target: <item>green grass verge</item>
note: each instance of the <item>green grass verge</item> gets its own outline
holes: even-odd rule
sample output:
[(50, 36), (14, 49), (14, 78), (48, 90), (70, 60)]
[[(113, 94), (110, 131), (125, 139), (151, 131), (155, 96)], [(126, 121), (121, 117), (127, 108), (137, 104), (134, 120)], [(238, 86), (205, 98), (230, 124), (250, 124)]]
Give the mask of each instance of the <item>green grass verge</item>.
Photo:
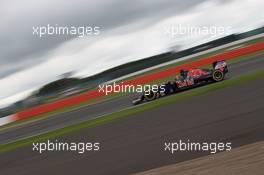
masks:
[(231, 79), (205, 86), (197, 88), (177, 94), (163, 98), (147, 103), (138, 106), (134, 106), (130, 108), (117, 112), (86, 121), (79, 124), (74, 125), (66, 127), (37, 136), (35, 136), (10, 143), (0, 145), (0, 152), (4, 152), (8, 151), (24, 146), (32, 144), (34, 142), (39, 142), (45, 140), (59, 137), (69, 133), (75, 132), (80, 130), (84, 128), (90, 128), (95, 126), (100, 125), (117, 120), (151, 109), (164, 105), (181, 101), (186, 100), (194, 96), (201, 95), (213, 91), (237, 85), (264, 77), (264, 70), (254, 72)]

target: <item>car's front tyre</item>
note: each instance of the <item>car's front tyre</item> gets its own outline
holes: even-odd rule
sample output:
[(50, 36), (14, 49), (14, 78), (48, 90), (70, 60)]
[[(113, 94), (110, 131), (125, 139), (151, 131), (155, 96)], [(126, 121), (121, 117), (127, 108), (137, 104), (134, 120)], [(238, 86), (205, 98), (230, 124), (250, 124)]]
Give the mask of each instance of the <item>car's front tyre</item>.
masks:
[(148, 92), (144, 94), (144, 99), (147, 101), (151, 101), (157, 98), (158, 98), (158, 93), (157, 92), (149, 91)]

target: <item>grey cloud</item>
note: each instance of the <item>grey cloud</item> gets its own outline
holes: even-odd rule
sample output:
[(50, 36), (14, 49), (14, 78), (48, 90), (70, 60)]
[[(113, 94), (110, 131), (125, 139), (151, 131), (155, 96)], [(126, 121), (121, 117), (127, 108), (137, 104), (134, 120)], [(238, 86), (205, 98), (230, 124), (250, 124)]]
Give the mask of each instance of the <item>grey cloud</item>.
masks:
[(187, 1), (175, 0), (149, 0), (143, 1), (137, 0), (133, 1), (115, 0), (88, 1), (84, 0), (68, 1), (63, 0), (49, 1), (40, 1), (28, 0), (26, 1), (13, 0), (9, 1), (2, 1), (0, 4), (0, 15), (1, 15), (0, 32), (0, 62), (1, 64), (0, 79), (22, 69), (47, 61), (42, 59), (42, 55), (55, 48), (65, 42), (73, 38), (73, 36), (51, 36), (39, 39), (38, 37), (32, 35), (32, 26), (40, 26), (49, 24), (53, 25), (57, 24), (61, 26), (89, 26), (100, 26), (103, 33), (124, 25), (126, 25), (140, 20), (145, 21), (144, 25), (157, 22), (162, 19), (175, 14), (183, 12), (206, 0), (191, 0)]

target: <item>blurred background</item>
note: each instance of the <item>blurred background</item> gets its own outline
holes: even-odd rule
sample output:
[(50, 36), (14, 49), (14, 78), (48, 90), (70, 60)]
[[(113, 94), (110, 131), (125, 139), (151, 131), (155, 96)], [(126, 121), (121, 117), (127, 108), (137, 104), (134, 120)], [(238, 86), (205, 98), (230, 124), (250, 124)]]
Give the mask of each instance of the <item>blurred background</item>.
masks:
[[(98, 84), (112, 80), (117, 78), (152, 66), (196, 53), (244, 38), (264, 33), (264, 13), (261, 13), (264, 6), (264, 1), (260, 0), (191, 0), (187, 1), (175, 0), (147, 0), (143, 1), (105, 0), (96, 1), (82, 0), (71, 1), (57, 0), (26, 0), (22, 1), (16, 0), (2, 0), (0, 4), (0, 14), (1, 18), (0, 29), (0, 117), (8, 115), (20, 110), (41, 104), (47, 103), (95, 88)], [(99, 35), (89, 35), (82, 37), (75, 35), (67, 34), (38, 36), (34, 34), (33, 28), (46, 25), (69, 27), (77, 27), (87, 26), (98, 27), (100, 31)], [(186, 30), (193, 27), (200, 30), (222, 28), (224, 32), (209, 33), (205, 32), (192, 32)]]

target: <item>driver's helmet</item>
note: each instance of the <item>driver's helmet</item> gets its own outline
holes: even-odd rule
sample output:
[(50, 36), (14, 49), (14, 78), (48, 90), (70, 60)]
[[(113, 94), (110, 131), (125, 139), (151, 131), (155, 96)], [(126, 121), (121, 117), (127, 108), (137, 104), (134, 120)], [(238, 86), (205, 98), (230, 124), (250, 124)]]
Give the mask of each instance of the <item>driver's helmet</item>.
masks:
[(186, 78), (188, 73), (188, 70), (180, 70), (180, 75), (181, 77)]

